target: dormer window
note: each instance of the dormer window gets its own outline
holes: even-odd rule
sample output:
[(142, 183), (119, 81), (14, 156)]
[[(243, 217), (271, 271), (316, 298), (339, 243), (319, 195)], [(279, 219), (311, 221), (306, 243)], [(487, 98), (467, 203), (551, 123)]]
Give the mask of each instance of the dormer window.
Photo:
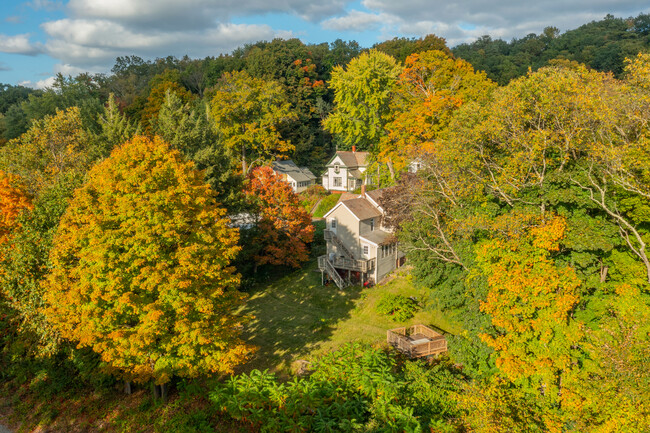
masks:
[(340, 172), (340, 168), (339, 164), (335, 164), (334, 169), (335, 173), (339, 173)]

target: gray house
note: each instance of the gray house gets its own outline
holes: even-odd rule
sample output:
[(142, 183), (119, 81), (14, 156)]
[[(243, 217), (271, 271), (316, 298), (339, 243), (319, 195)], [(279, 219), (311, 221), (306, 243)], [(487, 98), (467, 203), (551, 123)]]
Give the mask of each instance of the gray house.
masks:
[(275, 173), (291, 186), (294, 192), (300, 193), (316, 183), (316, 177), (307, 167), (299, 167), (291, 160), (273, 161), (272, 168)]
[(368, 164), (369, 156), (369, 152), (358, 152), (354, 151), (337, 151), (326, 166), (327, 168), (322, 177), (322, 184), (325, 189), (331, 191), (352, 191), (362, 186), (362, 184), (367, 183), (365, 174)]
[(380, 204), (384, 189), (371, 191), (366, 193), (364, 185), (360, 196), (339, 202), (336, 206), (325, 215), (326, 227), (324, 234), (327, 245), (327, 254), (318, 258), (319, 265), (323, 278), (326, 274), (341, 288), (356, 282), (362, 283), (379, 281), (403, 262), (404, 256), (399, 250), (397, 242), (390, 229), (383, 225), (384, 210)]

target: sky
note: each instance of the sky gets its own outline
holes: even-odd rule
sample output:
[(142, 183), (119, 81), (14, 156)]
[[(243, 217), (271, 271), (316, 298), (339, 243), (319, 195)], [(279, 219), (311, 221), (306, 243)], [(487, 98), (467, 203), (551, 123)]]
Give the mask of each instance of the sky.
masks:
[(56, 74), (75, 75), (82, 72), (109, 73), (118, 56), (136, 55), (146, 59), (169, 56), (199, 58), (227, 53), (240, 46), (261, 40), (296, 37), (307, 43), (332, 42), (337, 39), (356, 40), (363, 48), (394, 37), (419, 37), (432, 33), (445, 38), (450, 47), (486, 35), (507, 40), (533, 33), (539, 34), (546, 26), (554, 26), (564, 32), (609, 14), (619, 17), (628, 17), (650, 12), (648, 0), (460, 0), (126, 0), (0, 0), (0, 83), (43, 88), (51, 84)]

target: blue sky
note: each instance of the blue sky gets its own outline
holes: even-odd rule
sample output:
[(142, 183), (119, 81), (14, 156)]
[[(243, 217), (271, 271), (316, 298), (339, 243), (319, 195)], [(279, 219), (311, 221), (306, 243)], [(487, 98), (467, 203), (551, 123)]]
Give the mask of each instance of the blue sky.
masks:
[(486, 34), (507, 40), (533, 32), (540, 33), (545, 27), (553, 25), (564, 31), (603, 17), (609, 13), (619, 17), (627, 17), (650, 12), (648, 0), (540, 0), (536, 2), (471, 0), (443, 1), (431, 0), (107, 0), (0, 0), (0, 83), (21, 84), (37, 87), (48, 86), (55, 74), (75, 75), (81, 72), (109, 72), (117, 56), (138, 55), (147, 59), (171, 55), (198, 58), (226, 53), (246, 43), (282, 37), (297, 37), (307, 43), (331, 42), (336, 39), (355, 40), (365, 47), (396, 36), (419, 37), (431, 33), (446, 38), (449, 46), (471, 41)]

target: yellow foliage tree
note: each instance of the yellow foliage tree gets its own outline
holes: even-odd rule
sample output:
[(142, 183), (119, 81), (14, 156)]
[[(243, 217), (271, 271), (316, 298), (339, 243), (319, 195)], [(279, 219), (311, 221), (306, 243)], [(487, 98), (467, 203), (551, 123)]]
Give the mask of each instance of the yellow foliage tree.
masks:
[[(557, 265), (551, 254), (559, 250), (561, 240), (565, 237), (566, 223), (564, 218), (557, 216), (545, 220), (541, 219), (518, 232), (510, 231), (506, 236), (486, 241), (477, 248), (477, 263), (487, 278), (489, 290), (479, 308), (489, 316), (496, 331), (496, 335), (481, 334), (481, 338), (495, 350), (496, 365), (507, 379), (543, 396), (549, 401), (554, 403), (566, 403), (573, 400), (572, 392), (563, 385), (572, 376), (581, 354), (577, 348), (583, 332), (580, 324), (570, 318), (579, 300), (578, 289), (581, 283), (572, 267)], [(559, 422), (548, 418), (547, 428), (553, 432)]]
[(31, 200), (22, 183), (18, 177), (0, 170), (0, 245), (4, 244), (12, 232), (17, 229), (17, 223), (16, 219), (22, 210), (32, 208)]
[(152, 379), (158, 384), (165, 384), (172, 375), (193, 376), (205, 373), (230, 372), (234, 366), (246, 359), (251, 350), (238, 337), (238, 329), (243, 319), (233, 312), (245, 297), (235, 289), (240, 280), (230, 263), (239, 250), (237, 230), (229, 227), (225, 211), (216, 204), (213, 193), (191, 162), (187, 162), (159, 138), (150, 139), (138, 136), (113, 151), (110, 157), (90, 170), (87, 183), (76, 192), (60, 223), (51, 255), (52, 271), (45, 284), (46, 316), (62, 336), (98, 352), (104, 361), (130, 379), (141, 381)]

